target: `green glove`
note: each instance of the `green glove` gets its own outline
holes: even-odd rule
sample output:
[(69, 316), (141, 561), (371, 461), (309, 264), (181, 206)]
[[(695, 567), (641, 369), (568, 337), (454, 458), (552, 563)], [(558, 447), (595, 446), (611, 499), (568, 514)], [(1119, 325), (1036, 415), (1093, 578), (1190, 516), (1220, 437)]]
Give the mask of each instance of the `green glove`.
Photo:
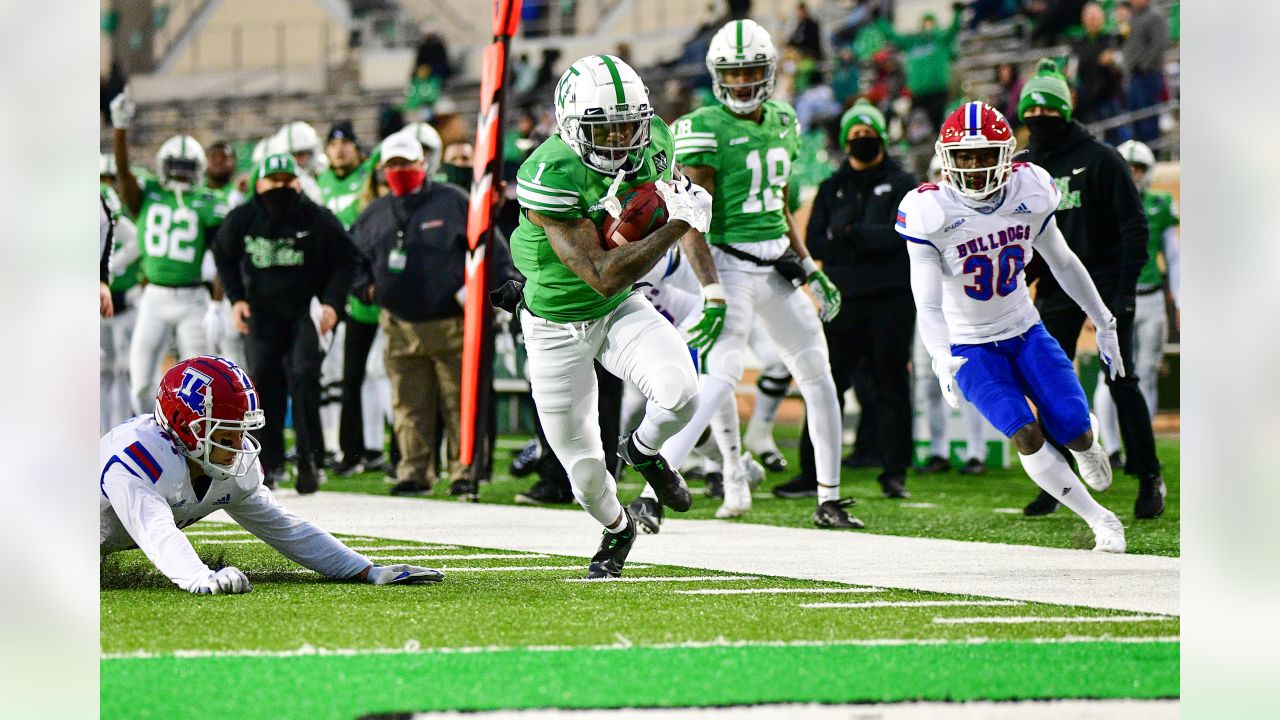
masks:
[(839, 291), (822, 270), (818, 269), (812, 258), (807, 257), (801, 262), (807, 272), (806, 281), (808, 286), (818, 303), (820, 319), (824, 322), (829, 322), (838, 315), (841, 304), (841, 295)]
[(691, 336), (688, 342), (689, 346), (704, 352), (709, 351), (716, 341), (724, 326), (727, 309), (725, 294), (722, 286), (718, 283), (713, 283), (703, 287), (704, 303), (703, 314), (698, 323), (690, 330)]

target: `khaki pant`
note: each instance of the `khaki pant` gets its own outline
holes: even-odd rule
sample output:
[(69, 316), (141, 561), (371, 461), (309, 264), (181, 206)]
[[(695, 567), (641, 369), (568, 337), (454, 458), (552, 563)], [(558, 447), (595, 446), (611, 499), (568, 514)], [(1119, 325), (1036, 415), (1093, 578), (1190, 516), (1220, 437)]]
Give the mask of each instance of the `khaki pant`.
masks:
[(462, 317), (424, 322), (401, 321), (385, 309), (381, 311), (380, 324), (386, 336), (385, 367), (391, 385), (395, 433), (402, 456), (395, 475), (400, 480), (415, 480), (433, 484), (437, 479), (436, 437), (439, 417), (443, 416), (447, 432), (449, 473), (451, 478), (459, 478), (460, 418), (460, 391), (463, 338), (463, 321)]

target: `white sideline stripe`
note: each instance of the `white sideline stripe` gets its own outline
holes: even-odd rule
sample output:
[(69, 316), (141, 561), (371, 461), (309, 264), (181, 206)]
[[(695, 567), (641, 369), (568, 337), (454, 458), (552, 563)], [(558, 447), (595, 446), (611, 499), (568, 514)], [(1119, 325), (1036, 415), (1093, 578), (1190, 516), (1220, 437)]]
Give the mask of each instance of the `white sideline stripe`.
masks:
[(168, 657), (185, 658), (237, 657), (357, 656), (362, 655), (413, 654), (458, 654), (519, 651), (554, 652), (581, 650), (610, 651), (636, 648), (661, 649), (747, 648), (752, 647), (831, 647), (846, 646), (879, 647), (961, 645), (979, 645), (991, 643), (1034, 644), (1141, 643), (1179, 643), (1181, 636), (1134, 637), (1066, 636), (1041, 638), (999, 639), (980, 637), (945, 639), (940, 638), (817, 640), (783, 640), (777, 641), (731, 640), (721, 637), (708, 641), (686, 641), (677, 643), (649, 644), (618, 643), (597, 645), (501, 646), (471, 646), (451, 648), (422, 648), (417, 640), (410, 640), (402, 647), (348, 648), (326, 649), (305, 644), (294, 650), (272, 650), (250, 649), (228, 650), (187, 649), (164, 653), (141, 650), (123, 653), (102, 653), (101, 660), (123, 660)]
[(801, 604), (799, 607), (813, 609), (864, 608), (875, 608), (898, 607), (904, 608), (919, 607), (976, 606), (1021, 606), (1026, 604), (1022, 601), (1002, 600), (973, 600), (928, 600), (924, 601), (876, 601), (841, 603), (817, 603)]
[(382, 561), (444, 560), (478, 560), (501, 559), (543, 559), (549, 557), (543, 554), (509, 553), (477, 553), (475, 554), (433, 554), (411, 555), (367, 555), (371, 560)]
[(479, 567), (459, 567), (455, 568), (451, 567), (445, 568), (446, 573), (461, 572), (507, 572), (530, 571), (585, 571), (584, 565), (570, 565), (552, 566), (548, 565), (536, 566), (501, 566)]
[(384, 545), (380, 546), (370, 545), (363, 545), (361, 546), (348, 546), (350, 550), (360, 552), (401, 551), (408, 550), (431, 551), (438, 550), (451, 550), (458, 549), (459, 546), (453, 545)]
[(1002, 514), (1010, 514), (1019, 515), (1023, 514), (1023, 510), (1020, 508), (993, 508), (991, 512)]
[(958, 618), (940, 617), (935, 617), (932, 623), (939, 624), (1016, 624), (1039, 623), (1094, 623), (1127, 622), (1162, 621), (1177, 619), (1167, 616), (1131, 615), (1127, 616), (1093, 616), (1059, 617), (1026, 616), (1016, 617), (962, 617)]
[(711, 588), (688, 590), (675, 589), (673, 593), (688, 595), (740, 595), (763, 594), (855, 594), (884, 592), (885, 588), (865, 587), (843, 587), (839, 588)]
[[(611, 582), (695, 582), (718, 581), (753, 581), (761, 579), (755, 576), (674, 576), (666, 577), (652, 576), (644, 577), (625, 576), (618, 578), (611, 578)], [(585, 578), (567, 578), (564, 582), (596, 582)], [(636, 566), (626, 566), (633, 570)]]

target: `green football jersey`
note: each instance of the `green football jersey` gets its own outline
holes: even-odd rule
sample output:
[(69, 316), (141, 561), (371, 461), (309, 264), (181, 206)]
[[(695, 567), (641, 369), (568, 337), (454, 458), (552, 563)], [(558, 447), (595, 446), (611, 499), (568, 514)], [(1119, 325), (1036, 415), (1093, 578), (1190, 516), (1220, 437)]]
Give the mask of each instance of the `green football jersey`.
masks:
[(345, 176), (339, 177), (333, 169), (329, 168), (315, 178), (320, 188), (322, 203), (334, 213), (345, 229), (349, 229), (360, 213), (359, 196), (369, 176), (375, 169), (377, 162), (377, 155), (369, 158)]
[[(114, 293), (124, 292), (138, 284), (141, 260), (140, 258), (129, 265), (122, 274), (111, 279), (109, 289)], [(117, 220), (122, 217), (128, 218), (127, 213), (114, 187), (108, 184), (100, 184), (100, 190), (113, 219)], [(117, 232), (113, 237), (113, 255), (121, 251), (121, 239)]]
[[(548, 217), (563, 220), (587, 218), (600, 229), (608, 216), (601, 204), (615, 178), (586, 166), (578, 155), (557, 135), (543, 142), (520, 167), (517, 176), (517, 198), (523, 211), (510, 243), (514, 264), (527, 279), (524, 289), (524, 303), (534, 314), (554, 322), (573, 322), (598, 318), (613, 310), (627, 298), (629, 289), (607, 297), (601, 295), (564, 264), (551, 246), (543, 229), (527, 219), (527, 211), (531, 210)], [(674, 149), (670, 129), (655, 116), (651, 124), (651, 143), (644, 151), (643, 165), (635, 175), (624, 179), (617, 192), (620, 197), (629, 189), (658, 179), (671, 180)]]
[(1144, 191), (1142, 197), (1149, 229), (1148, 258), (1140, 273), (1137, 285), (1141, 288), (1158, 287), (1164, 283), (1164, 275), (1157, 263), (1157, 255), (1164, 253), (1163, 236), (1167, 229), (1180, 224), (1175, 201), (1169, 192), (1150, 190)]
[(167, 189), (154, 179), (140, 180), (142, 201), (138, 215), (137, 228), (141, 250), (142, 272), (149, 282), (164, 286), (189, 286), (201, 283), (202, 261), (212, 239), (210, 232), (220, 225), (226, 213), (225, 205), (205, 188), (179, 192)]
[(788, 228), (784, 211), (784, 194), (799, 145), (799, 126), (794, 109), (785, 102), (769, 100), (764, 104), (761, 123), (739, 118), (720, 103), (695, 110), (674, 122), (675, 159), (682, 165), (708, 166), (716, 170), (711, 224), (705, 239), (714, 244), (745, 243), (775, 240), (785, 236)]

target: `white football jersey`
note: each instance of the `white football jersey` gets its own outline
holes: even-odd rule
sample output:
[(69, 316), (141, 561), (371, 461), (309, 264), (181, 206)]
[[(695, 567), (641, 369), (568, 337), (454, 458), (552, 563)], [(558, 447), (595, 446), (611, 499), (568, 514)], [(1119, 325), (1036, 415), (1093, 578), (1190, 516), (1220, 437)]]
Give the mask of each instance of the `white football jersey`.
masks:
[(1059, 203), (1059, 193), (1047, 171), (1031, 163), (1015, 162), (1001, 204), (988, 213), (968, 205), (947, 183), (922, 185), (902, 198), (897, 216), (896, 231), (908, 241), (933, 247), (939, 252), (943, 282), (942, 307), (952, 344), (978, 344), (1006, 339), (1022, 334), (1040, 320), (1025, 284), (1024, 267), (1034, 256), (1033, 243), (1050, 221)]
[(351, 550), (327, 533), (284, 509), (264, 485), (261, 464), (255, 461), (246, 476), (211, 481), (202, 497), (194, 489), (188, 463), (150, 414), (127, 419), (100, 439), (100, 555), (138, 547), (154, 565), (182, 589), (189, 589), (212, 572), (196, 554), (181, 529), (217, 511), (225, 510), (236, 522), (292, 560), (331, 578), (348, 578), (372, 563), (367, 558)]

